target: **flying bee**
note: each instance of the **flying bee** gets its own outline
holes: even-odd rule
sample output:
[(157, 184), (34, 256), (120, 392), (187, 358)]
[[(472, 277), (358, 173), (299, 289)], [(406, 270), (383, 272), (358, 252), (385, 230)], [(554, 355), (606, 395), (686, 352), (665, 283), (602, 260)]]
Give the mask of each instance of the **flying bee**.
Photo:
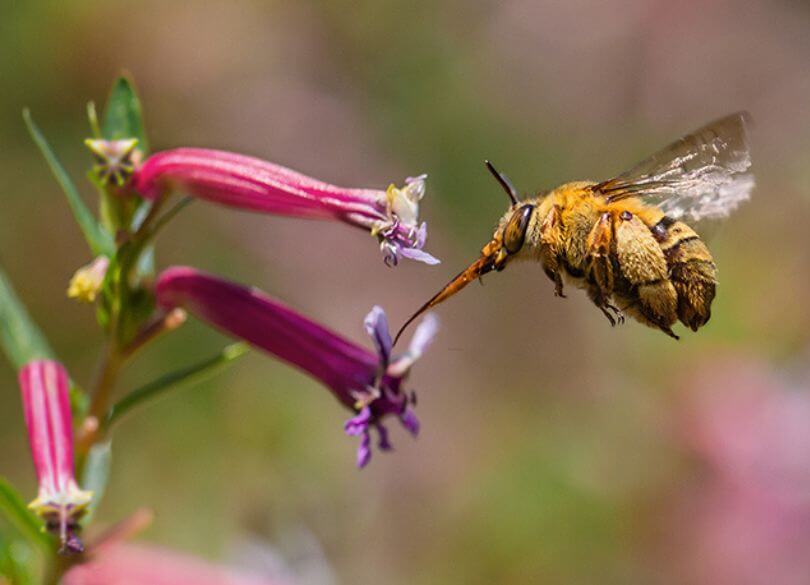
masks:
[(490, 241), (483, 247), (480, 257), (422, 306), (401, 328), (396, 338), (420, 314), (457, 293), (469, 283), (492, 271), (501, 271), (514, 261), (525, 260), (537, 261), (554, 284), (554, 296), (563, 297), (566, 282), (583, 289), (612, 325), (624, 322), (625, 314), (678, 340), (671, 327), (679, 320), (695, 332), (708, 322), (717, 284), (715, 260), (695, 229), (695, 223), (724, 218), (749, 197), (754, 185), (746, 133), (749, 114), (742, 112), (721, 118), (682, 138), (618, 176), (603, 182), (581, 181), (564, 184), (549, 192), (521, 201), (510, 181), (486, 160), (487, 167), (510, 198), (512, 204), (500, 220)]

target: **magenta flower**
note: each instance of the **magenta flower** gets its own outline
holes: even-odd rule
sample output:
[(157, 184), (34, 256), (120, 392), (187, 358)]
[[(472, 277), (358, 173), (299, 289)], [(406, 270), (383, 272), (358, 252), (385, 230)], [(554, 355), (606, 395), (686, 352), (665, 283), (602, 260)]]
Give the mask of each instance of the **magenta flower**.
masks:
[(298, 368), (324, 384), (342, 404), (357, 414), (344, 425), (346, 434), (361, 437), (356, 461), (359, 467), (365, 466), (371, 458), (371, 429), (376, 429), (379, 449), (391, 450), (387, 430), (381, 420), (390, 415), (395, 416), (414, 437), (419, 433), (419, 423), (412, 408), (415, 403), (415, 395), (404, 391), (402, 387), (414, 362), (420, 357), (434, 337), (437, 327), (436, 319), (430, 314), (418, 327), (408, 350), (401, 356), (392, 357), (390, 336), (385, 315), (381, 308), (375, 306), (364, 321), (366, 329), (374, 341), (376, 353), (357, 345), (334, 332), (298, 313), (254, 288), (245, 287), (187, 267), (173, 267), (163, 272), (158, 279), (156, 289), (158, 303), (166, 309), (180, 307), (215, 326)]
[(134, 189), (144, 197), (154, 199), (170, 189), (179, 188), (195, 196), (228, 206), (265, 213), (314, 219), (336, 219), (368, 231), (378, 239), (386, 264), (396, 265), (400, 256), (435, 265), (439, 260), (422, 250), (426, 239), (426, 224), (418, 221), (419, 202), (424, 195), (426, 175), (407, 179), (403, 189), (390, 185), (386, 191), (338, 187), (298, 173), (287, 168), (255, 158), (222, 151), (192, 148), (180, 148), (153, 154), (137, 169), (133, 178)]
[(59, 535), (63, 552), (80, 552), (84, 549), (76, 534), (79, 519), (92, 498), (92, 494), (79, 488), (74, 478), (73, 435), (69, 396), (69, 377), (62, 365), (55, 361), (44, 360), (27, 363), (21, 370), (19, 376), (25, 418), (33, 460), (39, 484), (38, 497), (28, 506), (45, 520), (47, 529)]

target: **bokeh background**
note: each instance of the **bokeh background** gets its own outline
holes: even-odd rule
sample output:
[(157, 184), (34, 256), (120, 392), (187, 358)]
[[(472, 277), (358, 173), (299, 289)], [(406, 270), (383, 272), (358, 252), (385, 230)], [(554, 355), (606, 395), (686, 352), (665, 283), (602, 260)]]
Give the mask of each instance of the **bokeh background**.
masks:
[[(0, 262), (77, 380), (91, 380), (101, 340), (90, 308), (72, 304), (64, 294), (69, 277), (89, 258), (62, 195), (24, 130), (19, 112), (28, 105), (77, 181), (87, 168), (85, 102), (102, 102), (115, 75), (125, 68), (139, 85), (152, 148), (206, 145), (256, 155), (338, 184), (378, 187), (423, 172), (430, 174), (422, 214), (431, 226), (427, 249), (444, 260), (437, 268), (406, 263), (387, 270), (369, 236), (335, 225), (244, 214), (200, 202), (190, 207), (160, 239), (158, 264), (189, 264), (258, 286), (364, 344), (361, 320), (372, 304), (380, 303), (396, 324), (477, 254), (507, 202), (481, 163), (490, 157), (526, 194), (567, 180), (610, 177), (687, 131), (728, 112), (748, 108), (756, 121), (751, 138), (758, 186), (752, 199), (710, 241), (721, 275), (711, 323), (697, 334), (682, 330), (680, 343), (632, 322), (613, 330), (581, 293), (557, 300), (539, 266), (507, 270), (440, 307), (442, 334), (412, 375), (424, 431), (416, 442), (395, 430), (396, 453), (376, 456), (366, 471), (353, 468), (355, 441), (341, 433), (347, 413), (314, 381), (258, 353), (209, 381), (171, 395), (125, 422), (115, 436), (112, 481), (99, 517), (106, 525), (147, 504), (157, 516), (142, 540), (303, 583), (625, 583), (810, 584), (810, 308), (810, 190), (810, 5), (795, 1), (496, 1), (212, 2), (47, 2), (6, 0), (0, 6)], [(226, 339), (194, 321), (145, 352), (123, 378), (126, 388), (217, 351)], [(13, 370), (0, 365), (0, 472), (32, 495), (35, 489)]]

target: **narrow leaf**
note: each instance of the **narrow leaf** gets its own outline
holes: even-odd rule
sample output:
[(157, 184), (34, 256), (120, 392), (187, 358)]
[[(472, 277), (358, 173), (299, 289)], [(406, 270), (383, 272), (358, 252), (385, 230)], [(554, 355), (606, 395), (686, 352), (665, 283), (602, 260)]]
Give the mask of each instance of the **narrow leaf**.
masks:
[(32, 513), (16, 491), (5, 478), (0, 478), (0, 512), (9, 522), (15, 528), (26, 538), (32, 542), (46, 549), (52, 547), (52, 540), (42, 529), (42, 524), (36, 516)]
[(112, 425), (136, 407), (161, 396), (167, 392), (193, 382), (198, 382), (209, 377), (218, 371), (224, 366), (245, 355), (249, 349), (248, 345), (240, 342), (227, 346), (218, 354), (198, 363), (165, 375), (139, 388), (134, 390), (112, 407), (108, 415), (106, 423), (108, 427)]
[(35, 359), (54, 359), (54, 354), (45, 337), (29, 315), (25, 307), (15, 293), (4, 273), (0, 269), (0, 342), (11, 364), (18, 369), (28, 362)]
[(146, 154), (148, 150), (148, 144), (144, 128), (141, 104), (132, 83), (127, 77), (121, 76), (115, 81), (106, 105), (102, 125), (102, 135), (109, 140), (132, 138), (138, 139), (138, 148)]
[(96, 108), (95, 103), (91, 101), (87, 103), (87, 111), (88, 121), (94, 138), (98, 139), (102, 138), (102, 136)]
[(65, 194), (74, 216), (83, 234), (89, 245), (94, 256), (103, 255), (111, 256), (114, 251), (114, 244), (111, 235), (102, 229), (92, 213), (82, 199), (76, 187), (59, 161), (38, 126), (34, 123), (29, 110), (25, 108), (23, 115), (28, 130)]
[(82, 488), (93, 493), (93, 498), (85, 514), (82, 519), (82, 524), (87, 525), (91, 522), (106, 489), (108, 481), (111, 462), (111, 444), (109, 440), (104, 442), (97, 443), (92, 446), (88, 454), (85, 464), (81, 482)]

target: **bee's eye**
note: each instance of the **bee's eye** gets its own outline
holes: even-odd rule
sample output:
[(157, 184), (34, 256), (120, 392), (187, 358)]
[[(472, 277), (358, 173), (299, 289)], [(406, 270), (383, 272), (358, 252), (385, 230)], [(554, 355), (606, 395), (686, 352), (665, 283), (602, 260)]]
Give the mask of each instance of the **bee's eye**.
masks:
[(525, 205), (514, 213), (505, 227), (503, 234), (503, 240), (504, 246), (510, 254), (516, 253), (520, 250), (524, 243), (529, 222), (535, 206), (529, 205)]

